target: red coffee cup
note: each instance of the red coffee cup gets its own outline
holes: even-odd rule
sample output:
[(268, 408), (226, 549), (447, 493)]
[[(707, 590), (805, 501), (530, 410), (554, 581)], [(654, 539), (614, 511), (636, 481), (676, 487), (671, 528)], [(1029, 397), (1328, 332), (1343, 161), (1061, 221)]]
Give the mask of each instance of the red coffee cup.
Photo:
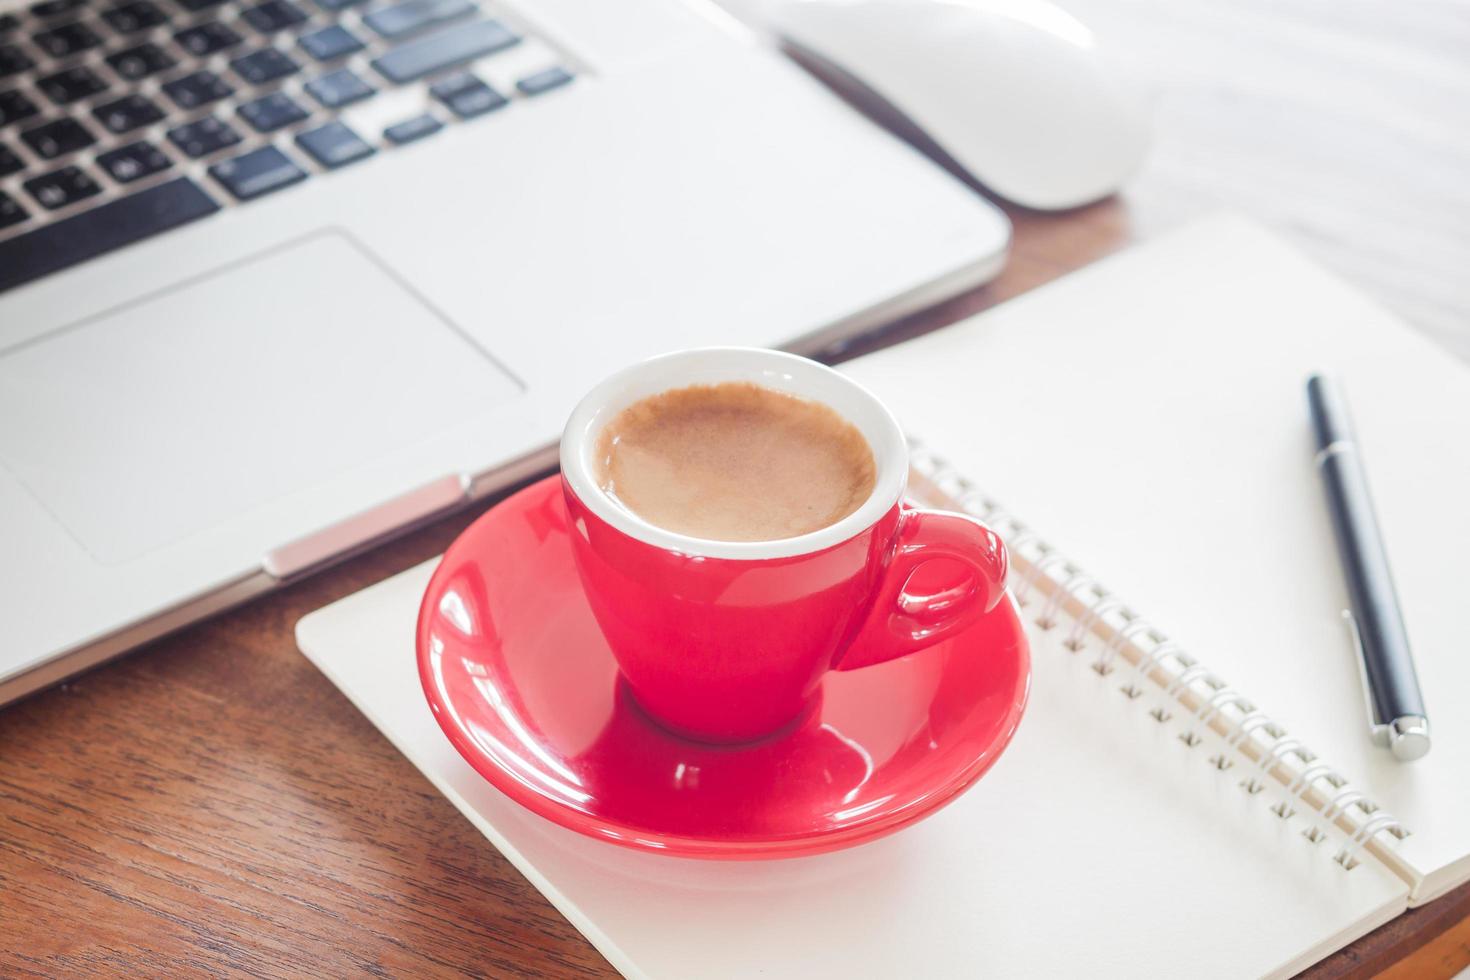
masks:
[[(896, 420), (877, 398), (849, 378), (813, 361), (776, 350), (709, 348), (664, 355), (620, 372), (598, 385), (574, 408), (559, 447), (563, 487), (571, 522), (575, 563), (591, 607), (636, 701), (647, 714), (671, 730), (699, 740), (732, 744), (776, 733), (803, 715), (827, 670), (853, 670), (916, 652), (967, 626), (998, 603), (1004, 592), (1008, 558), (1001, 540), (980, 522), (963, 515), (915, 509), (903, 504), (908, 472), (908, 447)], [(618, 412), (647, 396), (690, 385), (748, 381), (829, 406), (861, 431), (874, 454), (877, 476), (873, 493), (855, 512), (833, 524), (805, 535), (771, 541), (731, 542), (697, 538), (660, 528), (626, 509), (600, 488), (595, 462), (596, 437)], [(905, 587), (918, 567), (940, 557), (969, 567), (965, 581), (936, 594), (910, 594)]]

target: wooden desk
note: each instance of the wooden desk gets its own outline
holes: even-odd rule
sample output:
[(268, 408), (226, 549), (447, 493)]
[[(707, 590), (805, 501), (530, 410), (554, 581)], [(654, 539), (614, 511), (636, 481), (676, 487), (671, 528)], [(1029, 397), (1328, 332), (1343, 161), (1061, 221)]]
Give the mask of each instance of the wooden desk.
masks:
[[(609, 966), (295, 650), (291, 627), (302, 614), (440, 552), (473, 515), (464, 514), (439, 523), (262, 601), (194, 627), (60, 687), (0, 711), (0, 975), (165, 974), (269, 975), (611, 975)], [(1394, 5), (1363, 0), (1077, 0), (1071, 4), (1140, 75), (1162, 86), (1158, 144), (1151, 163), (1122, 199), (1061, 216), (1015, 213), (1015, 257), (997, 282), (895, 326), (883, 343), (939, 327), (1217, 206), (1233, 206), (1266, 222), (1463, 356), (1470, 356), (1470, 198), (1465, 191), (1470, 159), (1462, 115), (1470, 100), (1470, 22), (1453, 0)], [(1364, 977), (1395, 963), (1398, 976), (1444, 976), (1470, 963), (1469, 886), (1393, 922), (1314, 968), (1313, 977)]]

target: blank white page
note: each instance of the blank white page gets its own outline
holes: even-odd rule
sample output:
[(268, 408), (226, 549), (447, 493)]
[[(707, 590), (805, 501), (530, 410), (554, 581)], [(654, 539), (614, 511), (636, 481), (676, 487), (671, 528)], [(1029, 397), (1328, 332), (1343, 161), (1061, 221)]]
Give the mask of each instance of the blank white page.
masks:
[(1061, 630), (1033, 633), (1034, 682), (1031, 702), (1012, 746), (976, 786), (934, 817), (878, 842), (829, 855), (772, 862), (717, 863), (637, 853), (576, 835), (525, 811), (487, 784), (457, 755), (431, 716), (420, 690), (412, 643), (417, 606), (431, 571), (429, 562), (302, 619), (296, 633), (302, 650), (388, 737), (626, 976), (662, 978), (795, 978), (1028, 976), (1155, 976), (1230, 977), (1289, 974), (1403, 911), (1408, 888), (1374, 861), (1346, 872), (1330, 859), (1343, 842), (1335, 834), (1313, 847), (1301, 835), (1312, 821), (1271, 815), (1272, 790), (1253, 797), (1239, 787), (1240, 767), (1222, 773), (1206, 760), (1222, 748), (1211, 740), (1190, 749), (1180, 740), (1178, 724), (1159, 724), (1148, 715), (1157, 698), (1128, 699), (1060, 644)]
[[(1210, 220), (1114, 257), (952, 328), (843, 366), (888, 402), (906, 427), (1075, 559), (1404, 822), (1412, 835), (1400, 843), (1381, 833), (1376, 844), (1416, 883), (1416, 905), (1470, 876), (1470, 710), (1470, 643), (1466, 630), (1470, 548), (1470, 370), (1254, 225), (1229, 217)], [(1346, 385), (1408, 627), (1435, 739), (1428, 758), (1404, 765), (1370, 743), (1355, 654), (1340, 613), (1348, 604), (1313, 456), (1304, 385), (1309, 372), (1333, 368)]]

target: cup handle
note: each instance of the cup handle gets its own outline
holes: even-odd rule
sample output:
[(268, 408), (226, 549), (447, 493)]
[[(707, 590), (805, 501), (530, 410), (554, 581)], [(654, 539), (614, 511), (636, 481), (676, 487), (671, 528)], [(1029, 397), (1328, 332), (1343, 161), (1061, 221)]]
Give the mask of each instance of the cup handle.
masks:
[[(1009, 559), (1004, 544), (996, 534), (977, 520), (960, 514), (907, 508), (902, 515), (897, 546), (881, 581), (873, 609), (854, 640), (833, 669), (847, 671), (877, 664), (929, 647), (950, 634), (970, 626), (998, 603), (1004, 594)], [(952, 559), (970, 567), (973, 573), (965, 583), (932, 595), (913, 595), (904, 591), (913, 573), (926, 562), (938, 558)]]

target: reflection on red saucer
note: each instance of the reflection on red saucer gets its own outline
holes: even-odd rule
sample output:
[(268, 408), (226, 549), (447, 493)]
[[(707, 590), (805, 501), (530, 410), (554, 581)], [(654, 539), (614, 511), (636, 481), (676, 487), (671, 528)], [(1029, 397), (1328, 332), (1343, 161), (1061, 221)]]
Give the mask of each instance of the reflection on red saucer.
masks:
[(482, 776), (523, 806), (572, 830), (630, 847), (686, 856), (750, 859), (813, 854), (869, 841), (914, 822), (954, 799), (992, 765), (1013, 735), (1025, 705), (1030, 677), (1028, 647), (1013, 605), (1006, 600), (976, 626), (933, 648), (875, 667), (827, 674), (810, 711), (786, 731), (751, 745), (721, 748), (673, 736), (646, 718), (619, 683), (617, 669), (583, 596), (567, 539), (567, 520), (559, 482), (553, 477), (530, 486), (486, 513), (450, 547), (426, 591), (417, 631), (420, 674), (433, 713), (457, 749)]

